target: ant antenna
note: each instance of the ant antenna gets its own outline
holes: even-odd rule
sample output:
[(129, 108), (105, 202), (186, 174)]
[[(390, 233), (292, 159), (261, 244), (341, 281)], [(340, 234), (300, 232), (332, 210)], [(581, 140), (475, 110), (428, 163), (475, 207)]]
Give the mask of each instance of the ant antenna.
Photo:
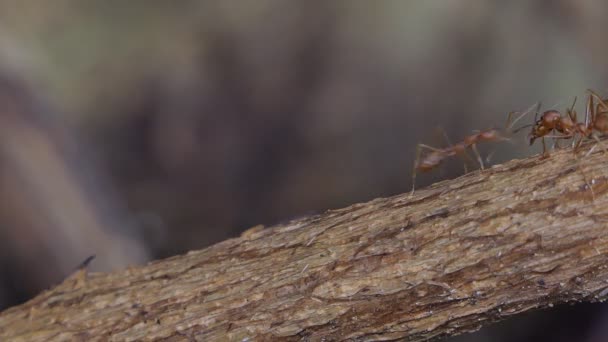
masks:
[(574, 110), (573, 109), (577, 101), (577, 96), (575, 96), (572, 104), (570, 110)]
[[(512, 115), (518, 112), (513, 112), (509, 113), (506, 129), (505, 130), (509, 132), (512, 128), (518, 121), (531, 112), (534, 107), (537, 106), (536, 114), (537, 116), (540, 109), (541, 103), (541, 102), (536, 103), (531, 106), (527, 109), (514, 120), (512, 120)], [(533, 126), (533, 124), (528, 124), (530, 125), (525, 125), (511, 131), (512, 133), (516, 133), (520, 131), (522, 129), (528, 127)], [(535, 117), (535, 123), (536, 121), (536, 115)]]
[[(577, 115), (575, 110), (574, 112), (574, 108), (577, 101), (577, 97), (575, 95), (574, 100), (571, 106), (567, 111), (567, 113), (570, 118), (573, 122), (577, 122)], [(587, 125), (587, 122), (585, 122), (585, 125)]]
[(529, 124), (521, 126), (514, 130), (513, 131), (514, 134), (517, 133), (523, 129), (526, 128), (534, 126), (534, 124)]
[(538, 119), (538, 116), (540, 111), (541, 105), (542, 102), (539, 102), (536, 110), (534, 121), (535, 123)]
[(437, 126), (436, 129), (440, 131), (443, 136), (443, 137), (448, 145), (448, 146), (452, 146), (452, 144), (445, 129), (443, 127), (439, 126)]

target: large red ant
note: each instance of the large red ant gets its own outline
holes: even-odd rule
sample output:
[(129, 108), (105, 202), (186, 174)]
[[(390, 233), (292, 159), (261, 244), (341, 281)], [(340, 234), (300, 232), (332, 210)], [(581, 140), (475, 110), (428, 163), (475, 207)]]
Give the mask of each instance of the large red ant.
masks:
[[(531, 146), (537, 138), (542, 138), (543, 148), (542, 158), (547, 157), (546, 147), (544, 137), (550, 137), (557, 139), (573, 139), (573, 145), (575, 153), (585, 138), (592, 138), (601, 146), (606, 150), (599, 138), (593, 131), (597, 131), (601, 134), (608, 133), (608, 106), (597, 94), (590, 90), (588, 90), (590, 94), (586, 105), (585, 122), (580, 124), (577, 120), (577, 114), (574, 108), (576, 101), (576, 97), (571, 107), (567, 111), (567, 116), (562, 116), (560, 112), (553, 110), (545, 111), (537, 121), (540, 104), (537, 109), (535, 117), (535, 123), (528, 137)], [(598, 104), (594, 106), (594, 98), (598, 100)], [(550, 135), (554, 132), (560, 133), (557, 135)], [(600, 112), (600, 105), (604, 110)], [(577, 135), (580, 137), (576, 142)]]
[[(411, 196), (415, 191), (415, 186), (416, 176), (418, 172), (428, 172), (437, 167), (446, 159), (457, 155), (469, 158), (466, 150), (470, 148), (473, 151), (482, 170), (484, 169), (484, 165), (476, 145), (481, 142), (487, 142), (504, 141), (509, 140), (509, 136), (512, 132), (511, 130), (514, 124), (518, 121), (530, 111), (530, 108), (514, 120), (512, 120), (514, 112), (509, 113), (507, 123), (503, 133), (498, 129), (494, 128), (482, 131), (466, 136), (462, 141), (444, 148), (438, 148), (423, 144), (417, 144), (416, 157), (413, 168), (412, 179), (412, 185)], [(431, 150), (428, 154), (422, 156), (422, 149)]]
[[(581, 133), (582, 128), (576, 120), (576, 113), (574, 110), (574, 106), (576, 102), (576, 97), (571, 108), (567, 110), (568, 117), (564, 117), (559, 111), (551, 109), (551, 110), (544, 111), (539, 119), (538, 116), (540, 109), (540, 102), (537, 108), (532, 129), (528, 136), (529, 144), (532, 145), (536, 139), (541, 138), (543, 149), (543, 157), (547, 156), (545, 140), (545, 137), (550, 137), (557, 139), (574, 138), (576, 133)], [(555, 132), (559, 133), (560, 135), (551, 134)]]

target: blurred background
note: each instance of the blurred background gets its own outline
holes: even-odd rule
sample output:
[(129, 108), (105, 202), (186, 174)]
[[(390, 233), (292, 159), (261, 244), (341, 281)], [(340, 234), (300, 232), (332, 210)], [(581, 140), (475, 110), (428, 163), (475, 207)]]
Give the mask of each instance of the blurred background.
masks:
[[(409, 191), (416, 144), (420, 142), (439, 147), (447, 144), (440, 127), (454, 143), (475, 129), (503, 127), (509, 111), (524, 110), (538, 101), (562, 110), (589, 88), (608, 94), (608, 49), (604, 35), (608, 3), (599, 0), (509, 1), (454, 0), (394, 1), (337, 0), (331, 1), (243, 1), (61, 0), (44, 2), (1, 0), (0, 5), (0, 309), (15, 305), (60, 281), (90, 255), (97, 255), (91, 269), (104, 272), (204, 247), (233, 236), (256, 224), (269, 225), (333, 208)], [(605, 341), (608, 335), (607, 306), (587, 304), (528, 314), (452, 340), (464, 341)], [(497, 163), (538, 153), (539, 146), (527, 147), (524, 132), (507, 142), (482, 145), (482, 154)], [(454, 160), (417, 179), (418, 187), (463, 174), (462, 160)], [(533, 122), (530, 114), (520, 124)]]

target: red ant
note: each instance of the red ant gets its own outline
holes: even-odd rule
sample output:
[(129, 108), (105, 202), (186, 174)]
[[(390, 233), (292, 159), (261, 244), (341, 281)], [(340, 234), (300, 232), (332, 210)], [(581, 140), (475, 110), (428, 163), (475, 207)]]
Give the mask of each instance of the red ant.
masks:
[[(587, 152), (586, 157), (599, 145), (603, 148), (604, 153), (608, 153), (608, 151), (596, 133), (597, 130), (602, 135), (608, 132), (608, 106), (601, 97), (591, 90), (588, 90), (589, 94), (586, 106), (584, 123), (577, 122), (577, 114), (574, 108), (576, 101), (576, 97), (570, 109), (567, 110), (567, 117), (562, 117), (558, 111), (553, 110), (545, 111), (539, 120), (535, 120), (532, 130), (528, 136), (532, 145), (535, 139), (541, 137), (543, 144), (543, 153), (541, 158), (548, 158), (544, 138), (554, 131), (558, 132), (561, 135), (551, 136), (555, 139), (567, 139), (572, 138), (572, 145), (575, 156), (578, 149), (585, 138), (593, 138), (597, 143)], [(592, 196), (594, 199), (593, 189), (587, 182), (584, 172), (583, 176), (587, 185), (591, 190)], [(594, 98), (599, 102), (594, 106)], [(535, 114), (538, 115), (540, 104)], [(577, 142), (577, 134), (579, 138)]]
[[(576, 122), (576, 113), (573, 108), (576, 102), (576, 97), (571, 108), (567, 110), (568, 117), (563, 117), (559, 111), (555, 110), (546, 110), (538, 119), (538, 115), (541, 104), (539, 103), (536, 112), (533, 126), (531, 131), (528, 136), (530, 145), (532, 145), (536, 139), (541, 138), (543, 146), (543, 157), (548, 156), (546, 150), (545, 137), (550, 137), (557, 139), (573, 138), (576, 133), (581, 133), (582, 126)], [(562, 135), (550, 135), (554, 132), (558, 132)], [(528, 127), (529, 126), (525, 126), (521, 128)]]
[[(489, 142), (510, 140), (507, 136), (511, 134), (511, 129), (516, 122), (528, 113), (531, 110), (529, 109), (514, 120), (511, 119), (516, 112), (509, 113), (506, 127), (503, 135), (499, 129), (494, 128), (482, 131), (466, 136), (463, 141), (444, 148), (437, 148), (423, 144), (417, 144), (416, 157), (413, 168), (412, 179), (412, 188), (410, 197), (415, 191), (415, 186), (416, 176), (418, 172), (428, 172), (437, 167), (447, 158), (458, 155), (468, 158), (467, 149), (470, 148), (476, 156), (481, 169), (484, 170), (484, 165), (476, 145), (481, 142)], [(431, 151), (422, 158), (422, 148), (430, 150)]]
[[(599, 131), (601, 134), (608, 133), (608, 105), (597, 94), (589, 89), (590, 94), (587, 103), (584, 123), (577, 122), (577, 114), (574, 108), (576, 101), (576, 97), (571, 107), (567, 111), (567, 117), (563, 117), (560, 112), (553, 110), (545, 111), (537, 121), (540, 104), (536, 112), (535, 121), (532, 130), (528, 136), (530, 145), (532, 145), (537, 138), (542, 138), (543, 148), (542, 158), (548, 157), (544, 137), (551, 137), (555, 139), (573, 139), (573, 145), (575, 153), (585, 137), (586, 138), (592, 138), (606, 150), (599, 138), (593, 131)], [(598, 104), (594, 106), (594, 98), (598, 100)], [(549, 135), (554, 131), (560, 135)], [(604, 111), (600, 111), (600, 106), (604, 107)], [(576, 141), (577, 133), (581, 137)]]

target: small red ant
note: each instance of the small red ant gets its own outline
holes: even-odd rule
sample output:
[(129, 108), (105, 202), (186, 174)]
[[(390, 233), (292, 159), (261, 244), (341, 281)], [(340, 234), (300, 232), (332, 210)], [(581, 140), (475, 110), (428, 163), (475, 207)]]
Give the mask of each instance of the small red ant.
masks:
[[(417, 144), (416, 157), (413, 168), (412, 179), (412, 185), (411, 196), (415, 191), (415, 184), (417, 173), (421, 173), (428, 172), (439, 166), (445, 159), (458, 155), (468, 158), (467, 149), (473, 150), (481, 169), (484, 170), (484, 165), (476, 145), (481, 142), (486, 142), (505, 141), (510, 139), (508, 137), (511, 133), (511, 127), (531, 110), (529, 109), (514, 120), (512, 120), (514, 112), (509, 113), (507, 123), (503, 133), (498, 129), (494, 128), (474, 133), (465, 137), (462, 142), (457, 143), (444, 148), (438, 148), (423, 144)], [(422, 149), (431, 150), (428, 154), (422, 156)]]

